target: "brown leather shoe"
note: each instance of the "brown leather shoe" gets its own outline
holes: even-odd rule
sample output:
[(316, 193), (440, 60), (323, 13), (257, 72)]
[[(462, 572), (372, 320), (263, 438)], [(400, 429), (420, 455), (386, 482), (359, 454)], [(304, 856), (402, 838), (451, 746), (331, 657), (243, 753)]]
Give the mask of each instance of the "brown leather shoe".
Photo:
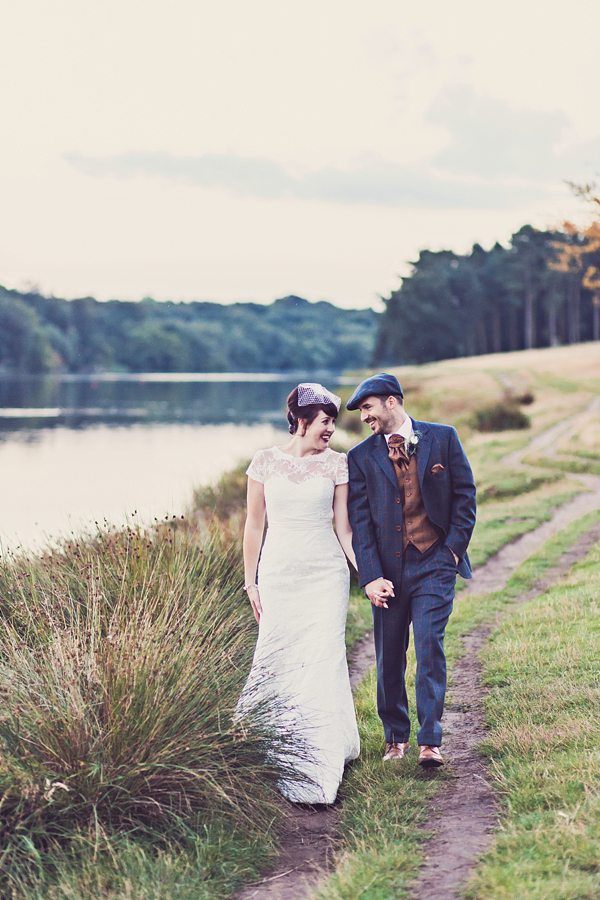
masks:
[(383, 757), (383, 761), (396, 760), (401, 760), (405, 755), (408, 750), (410, 745), (408, 742), (402, 743), (397, 742), (391, 743), (386, 742), (385, 749), (385, 753)]
[(418, 764), (424, 768), (437, 767), (444, 765), (444, 761), (439, 748), (440, 747), (428, 745), (419, 745)]

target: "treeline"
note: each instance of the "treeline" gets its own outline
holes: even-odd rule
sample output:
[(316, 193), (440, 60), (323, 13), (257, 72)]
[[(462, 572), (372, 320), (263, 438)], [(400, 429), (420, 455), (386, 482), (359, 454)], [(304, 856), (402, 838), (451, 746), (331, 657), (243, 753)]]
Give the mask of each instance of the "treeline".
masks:
[(150, 298), (137, 302), (110, 301), (100, 303), (90, 296), (70, 301), (33, 292), (25, 293), (0, 288), (0, 371), (21, 373), (118, 371), (127, 372), (182, 372), (259, 371), (272, 372), (324, 370), (336, 371), (367, 366), (371, 358), (378, 317), (372, 310), (345, 310), (326, 302), (312, 303), (294, 295), (282, 298), (267, 306), (253, 303), (231, 304), (158, 302)]
[(441, 359), (571, 343), (600, 339), (600, 285), (594, 274), (600, 270), (600, 245), (596, 225), (583, 234), (569, 227), (563, 231), (539, 231), (527, 225), (513, 235), (508, 249), (497, 243), (488, 252), (476, 243), (468, 255), (459, 255), (449, 251), (422, 251), (410, 274), (385, 302), (386, 308), (380, 320), (372, 361), (374, 365), (423, 363)]
[(581, 233), (575, 227), (540, 232), (527, 224), (513, 235), (507, 248), (497, 243), (488, 252), (476, 243), (469, 254), (423, 250), (402, 284), (386, 301), (383, 315), (370, 310), (345, 310), (326, 302), (312, 303), (294, 295), (279, 299), (269, 305), (158, 302), (148, 297), (139, 302), (99, 302), (91, 297), (69, 300), (0, 288), (0, 372), (42, 373), (52, 371), (73, 373), (102, 371), (143, 372), (236, 372), (335, 371), (385, 365), (423, 363), (435, 360), (600, 339), (600, 221)]

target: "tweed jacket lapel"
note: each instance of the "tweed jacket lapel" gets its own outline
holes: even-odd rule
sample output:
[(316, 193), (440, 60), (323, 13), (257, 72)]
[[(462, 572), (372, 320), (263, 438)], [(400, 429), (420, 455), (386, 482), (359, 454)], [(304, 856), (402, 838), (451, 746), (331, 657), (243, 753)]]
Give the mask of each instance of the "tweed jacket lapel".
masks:
[(374, 456), (377, 462), (390, 480), (395, 488), (397, 487), (397, 480), (394, 465), (390, 459), (388, 453), (388, 446), (384, 434), (374, 436)]
[[(418, 432), (419, 436), (419, 443), (417, 444), (416, 455), (419, 483), (421, 487), (422, 485), (429, 455), (432, 438), (432, 434), (426, 423), (411, 419), (414, 431)], [(373, 452), (376, 460), (393, 485), (397, 488), (397, 479), (394, 465), (389, 456), (388, 445), (384, 435), (376, 435), (374, 438), (374, 448)]]
[(426, 423), (413, 420), (413, 428), (420, 436), (416, 451), (417, 465), (419, 482), (420, 488), (422, 486), (429, 456), (432, 438), (432, 434)]

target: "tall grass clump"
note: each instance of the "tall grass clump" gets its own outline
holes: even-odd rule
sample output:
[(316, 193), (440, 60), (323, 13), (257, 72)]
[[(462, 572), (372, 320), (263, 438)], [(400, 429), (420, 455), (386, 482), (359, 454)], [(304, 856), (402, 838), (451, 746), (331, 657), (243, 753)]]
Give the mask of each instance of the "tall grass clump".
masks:
[(263, 708), (241, 724), (235, 718), (235, 705), (248, 670), (255, 637), (250, 614), (240, 595), (239, 546), (215, 527), (201, 535), (172, 521), (150, 529), (99, 530), (96, 535), (65, 543), (38, 558), (10, 557), (0, 565), (0, 892), (2, 896), (50, 873), (57, 856), (85, 840), (97, 847), (112, 835), (150, 842), (193, 842), (199, 832), (217, 822), (219, 827), (261, 830), (277, 813), (276, 785), (289, 754), (285, 738), (276, 734)]

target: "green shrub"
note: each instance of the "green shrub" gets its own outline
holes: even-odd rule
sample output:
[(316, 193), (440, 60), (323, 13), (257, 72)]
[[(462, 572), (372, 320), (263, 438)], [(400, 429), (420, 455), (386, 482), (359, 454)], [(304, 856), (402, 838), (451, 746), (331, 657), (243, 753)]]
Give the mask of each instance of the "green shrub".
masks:
[(512, 401), (501, 401), (475, 410), (471, 423), (473, 428), (482, 432), (494, 432), (508, 430), (530, 428), (530, 418), (520, 410), (518, 404)]
[(528, 390), (523, 393), (515, 398), (518, 403), (522, 405), (529, 405), (533, 403), (535, 399), (534, 394)]

